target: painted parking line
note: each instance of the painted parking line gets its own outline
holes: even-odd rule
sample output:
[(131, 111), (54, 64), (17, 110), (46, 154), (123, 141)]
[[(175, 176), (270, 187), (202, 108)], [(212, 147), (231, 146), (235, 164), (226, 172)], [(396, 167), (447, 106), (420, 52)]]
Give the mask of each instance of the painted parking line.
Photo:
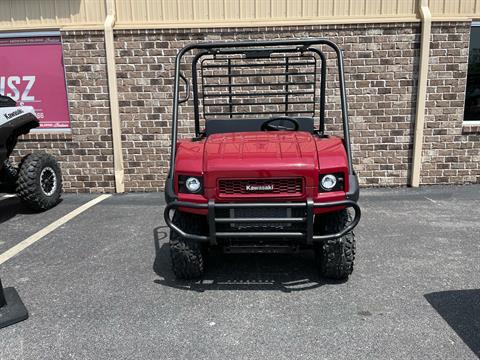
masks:
[(59, 219), (55, 221), (19, 243), (0, 255), (0, 265), (16, 255), (28, 247), (44, 237), (53, 231), (95, 205), (110, 197), (110, 194), (103, 194), (82, 205)]
[(3, 200), (11, 198), (16, 197), (16, 194), (5, 194), (0, 197), (0, 201)]

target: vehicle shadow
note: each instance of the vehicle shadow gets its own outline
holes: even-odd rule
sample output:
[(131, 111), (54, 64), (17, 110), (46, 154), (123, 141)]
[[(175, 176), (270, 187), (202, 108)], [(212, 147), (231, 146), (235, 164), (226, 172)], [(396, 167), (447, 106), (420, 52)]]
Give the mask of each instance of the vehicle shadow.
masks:
[(480, 357), (480, 289), (470, 289), (466, 290), (457, 290), (436, 292), (423, 295), (427, 300), (464, 342), (473, 352), (476, 356)]
[(169, 229), (165, 226), (154, 228), (154, 242), (156, 254), (153, 269), (160, 279), (153, 281), (158, 284), (179, 289), (201, 292), (213, 290), (275, 290), (285, 292), (294, 292), (315, 289), (330, 283), (334, 284), (340, 282), (328, 281), (320, 277), (315, 263), (313, 253), (302, 251), (292, 254), (224, 254), (218, 251), (208, 255), (206, 261), (208, 265), (204, 275), (201, 279), (188, 281), (176, 279), (171, 269), (171, 265), (168, 242), (164, 241), (168, 238)]
[(9, 198), (0, 200), (0, 224), (5, 222), (13, 218), (19, 214), (33, 214), (36, 212), (23, 205), (18, 197), (13, 197)]

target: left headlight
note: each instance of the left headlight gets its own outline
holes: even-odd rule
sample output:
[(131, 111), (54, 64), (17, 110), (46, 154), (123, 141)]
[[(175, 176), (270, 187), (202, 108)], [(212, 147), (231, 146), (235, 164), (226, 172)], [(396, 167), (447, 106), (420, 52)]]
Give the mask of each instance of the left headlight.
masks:
[(330, 174), (320, 175), (319, 180), (319, 191), (324, 192), (326, 192), (338, 190), (344, 190), (344, 177), (343, 173), (333, 173), (335, 174)]
[(187, 193), (198, 194), (203, 192), (203, 181), (202, 177), (192, 176), (180, 175), (179, 178), (179, 192), (182, 193)]

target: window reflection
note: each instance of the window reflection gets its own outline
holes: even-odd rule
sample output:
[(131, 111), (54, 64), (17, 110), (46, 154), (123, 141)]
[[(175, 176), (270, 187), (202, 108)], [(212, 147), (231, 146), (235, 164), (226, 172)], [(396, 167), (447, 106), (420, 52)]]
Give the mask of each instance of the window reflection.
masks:
[(469, 55), (469, 60), (467, 82), (465, 103), (464, 120), (480, 120), (480, 26), (474, 26), (471, 30), (470, 48)]

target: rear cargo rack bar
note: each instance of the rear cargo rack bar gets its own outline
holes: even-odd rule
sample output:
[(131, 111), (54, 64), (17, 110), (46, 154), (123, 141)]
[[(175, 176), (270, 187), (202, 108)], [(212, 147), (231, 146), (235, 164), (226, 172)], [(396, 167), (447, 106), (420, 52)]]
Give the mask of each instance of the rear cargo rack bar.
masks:
[[(264, 112), (258, 112), (250, 111), (248, 112), (235, 112), (236, 115), (258, 115), (266, 113)], [(290, 114), (300, 114), (300, 113), (304, 114), (311, 113), (310, 111), (306, 110), (293, 110), (288, 113)], [(210, 115), (217, 116), (225, 115), (225, 113), (223, 112), (209, 112)], [(283, 114), (286, 112), (282, 111), (269, 111), (270, 114)], [(224, 104), (221, 106), (226, 106), (229, 104)], [(234, 104), (235, 106), (239, 105), (243, 105), (241, 104)]]
[[(359, 207), (355, 201), (349, 200), (343, 200), (334, 202), (316, 203), (309, 198), (306, 202), (282, 203), (271, 203), (267, 202), (263, 203), (216, 203), (213, 199), (206, 203), (195, 203), (180, 201), (174, 201), (166, 205), (164, 212), (164, 218), (167, 225), (183, 237), (192, 240), (208, 242), (213, 245), (217, 244), (217, 238), (275, 238), (279, 240), (293, 238), (305, 241), (308, 244), (318, 241), (322, 241), (339, 238), (354, 229), (360, 220), (361, 212)], [(314, 213), (314, 208), (339, 208), (337, 207), (349, 208), (353, 208), (355, 213), (354, 217), (350, 223), (342, 230), (333, 234), (313, 235)], [(239, 208), (296, 208), (305, 209), (306, 216), (301, 218), (277, 218), (273, 217), (265, 218), (216, 218), (216, 209), (237, 209)], [(208, 209), (208, 215), (209, 235), (189, 234), (175, 224), (173, 222), (170, 215), (171, 210), (175, 210), (180, 208), (201, 209)], [(216, 232), (216, 223), (248, 223), (305, 223), (305, 230), (292, 232), (279, 231), (267, 232), (245, 232), (241, 231), (221, 232)]]
[[(230, 67), (235, 68), (248, 68), (260, 66), (263, 67), (280, 66), (284, 66), (287, 64), (284, 62), (277, 62), (275, 63), (271, 62), (273, 63), (269, 63), (247, 64), (234, 64)], [(315, 65), (315, 61), (296, 61), (298, 62), (293, 62), (290, 64), (295, 65), (299, 65), (303, 66), (308, 65)], [(224, 65), (216, 64), (208, 64), (204, 65), (205, 70), (206, 69), (213, 68), (224, 68)]]
[[(295, 85), (312, 85), (311, 83), (307, 82), (292, 82), (286, 81), (288, 82), (275, 82), (274, 84), (270, 83), (251, 83), (221, 84), (206, 84), (202, 85), (206, 88), (209, 87), (245, 87), (268, 86), (274, 86)], [(255, 76), (255, 74), (253, 74), (249, 76)], [(289, 94), (287, 91), (284, 93)], [(259, 105), (263, 104), (264, 103), (259, 103)], [(204, 93), (204, 99), (205, 97), (206, 93), (205, 95)]]
[[(269, 92), (247, 93), (238, 93), (235, 95), (245, 97), (255, 96), (256, 97), (260, 95), (265, 96), (274, 96), (279, 95), (277, 96), (294, 95), (310, 95), (315, 94), (315, 91), (306, 91), (302, 92)], [(219, 97), (227, 97), (232, 96), (228, 93), (209, 93), (210, 96)]]
[[(243, 102), (241, 103), (216, 103), (208, 104), (208, 106), (214, 107), (231, 106), (235, 106), (256, 105), (260, 105), (254, 102)], [(272, 102), (261, 104), (264, 106), (276, 105), (293, 104), (312, 104), (315, 102), (313, 101), (293, 101), (287, 102), (283, 101), (285, 102)], [(293, 110), (289, 112), (295, 112)]]
[[(269, 63), (265, 61), (257, 62), (259, 58), (265, 58), (264, 52), (255, 50), (244, 52), (223, 49), (215, 52), (213, 57), (204, 57), (201, 63), (203, 114), (206, 120), (213, 116), (221, 115), (231, 118), (239, 116), (265, 114), (283, 114), (287, 116), (293, 114), (300, 114), (296, 111), (295, 104), (289, 101), (289, 96), (294, 95), (302, 89), (311, 88), (313, 93), (311, 97), (312, 101), (303, 103), (309, 111), (302, 112), (313, 117), (315, 113), (315, 88), (317, 80), (317, 63), (314, 55), (305, 55), (302, 50), (299, 55), (294, 55), (300, 51), (298, 48), (278, 48), (269, 51), (268, 59), (285, 59), (280, 63), (275, 60), (271, 61), (282, 66), (270, 67), (270, 72), (264, 65)], [(277, 107), (282, 112), (274, 112), (273, 108), (264, 108), (262, 113), (252, 108), (243, 109), (242, 114), (234, 110), (234, 103), (239, 103), (242, 98), (239, 93), (249, 92), (257, 94), (252, 105), (263, 106), (269, 104), (270, 99), (263, 94), (261, 90), (272, 90), (280, 88), (284, 91), (283, 100)], [(212, 114), (211, 104), (206, 100), (217, 100), (208, 89), (223, 89), (228, 90), (228, 111), (224, 110), (222, 114)], [(311, 58), (312, 60), (307, 62), (311, 69), (307, 69), (300, 67), (292, 69), (292, 66), (298, 66), (298, 58)], [(211, 61), (222, 62), (215, 73), (206, 71), (206, 67)], [(243, 72), (233, 70), (239, 61), (244, 62), (254, 58), (254, 61), (246, 64), (242, 63), (237, 65), (249, 65), (241, 69), (248, 70)], [(239, 57), (217, 58), (219, 54), (245, 55), (247, 57)], [(281, 57), (269, 57), (269, 56), (279, 52), (284, 52)], [(223, 83), (221, 79), (227, 79), (229, 83)], [(199, 110), (194, 112), (199, 115)], [(198, 102), (193, 105), (197, 106)]]
[[(231, 74), (209, 75), (202, 75), (206, 78), (223, 78), (240, 77), (259, 76), (265, 76), (269, 77), (273, 76), (294, 75), (302, 76), (303, 75), (314, 75), (317, 73), (313, 72), (284, 72), (282, 73), (264, 73), (242, 74)], [(289, 65), (288, 61), (284, 66)], [(291, 65), (295, 65), (297, 64), (291, 63)]]

